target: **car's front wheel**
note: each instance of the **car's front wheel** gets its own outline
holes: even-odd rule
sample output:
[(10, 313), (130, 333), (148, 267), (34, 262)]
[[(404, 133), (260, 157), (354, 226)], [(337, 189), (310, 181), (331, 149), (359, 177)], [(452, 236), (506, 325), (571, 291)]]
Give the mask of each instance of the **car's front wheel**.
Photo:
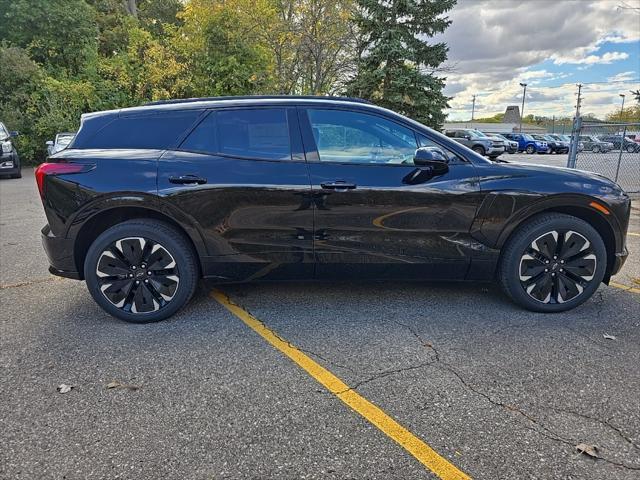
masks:
[(592, 152), (595, 153), (599, 153), (601, 150), (599, 146), (598, 145), (594, 145), (592, 148)]
[(473, 147), (473, 151), (479, 154), (480, 155), (484, 156), (486, 152), (484, 148), (485, 147), (479, 146), (481, 145), (477, 145)]
[(528, 145), (525, 150), (527, 154), (532, 154), (536, 151), (534, 146), (532, 145)]
[(195, 254), (190, 244), (183, 234), (168, 224), (152, 220), (130, 220), (111, 227), (97, 237), (90, 247), (85, 258), (84, 273), (88, 289), (96, 302), (111, 315), (128, 322), (143, 323), (160, 321), (174, 314), (190, 300), (196, 288), (199, 272)]
[(498, 274), (503, 289), (512, 300), (527, 309), (540, 312), (555, 312), (566, 311), (579, 305), (588, 299), (597, 289), (605, 274), (607, 258), (604, 242), (596, 230), (588, 223), (578, 218), (564, 214), (551, 213), (539, 215), (518, 228), (503, 248)]
[(626, 151), (629, 153), (633, 153), (635, 152), (637, 147), (636, 147), (633, 145), (629, 145), (626, 147)]

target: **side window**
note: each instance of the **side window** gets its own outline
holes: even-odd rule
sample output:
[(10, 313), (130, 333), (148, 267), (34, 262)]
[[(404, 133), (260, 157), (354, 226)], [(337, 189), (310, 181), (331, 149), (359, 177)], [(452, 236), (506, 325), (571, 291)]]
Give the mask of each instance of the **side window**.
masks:
[(456, 154), (445, 148), (439, 145), (424, 135), (419, 133), (418, 132), (417, 136), (420, 147), (424, 147), (435, 150), (439, 152), (450, 162), (458, 160), (462, 160)]
[(320, 161), (325, 162), (379, 164), (399, 164), (412, 165), (415, 152), (417, 145), (415, 136), (412, 130), (378, 116), (363, 113), (338, 110), (307, 109), (309, 119), (319, 155)]
[(279, 160), (291, 160), (291, 150), (286, 110), (281, 108), (266, 108), (261, 109), (221, 110), (216, 113), (216, 130), (218, 142), (218, 153), (228, 155), (256, 159)]
[(148, 115), (140, 115), (119, 117), (109, 123), (99, 130), (92, 136), (84, 141), (81, 148), (165, 149), (171, 146), (195, 121), (202, 112), (198, 110), (187, 110), (176, 112), (165, 112)]
[(446, 131), (445, 134), (448, 137), (452, 138), (456, 138), (456, 136), (455, 131)]
[(218, 152), (216, 129), (216, 116), (215, 112), (211, 112), (207, 116), (189, 135), (180, 146), (181, 150), (193, 151), (197, 152), (216, 153)]

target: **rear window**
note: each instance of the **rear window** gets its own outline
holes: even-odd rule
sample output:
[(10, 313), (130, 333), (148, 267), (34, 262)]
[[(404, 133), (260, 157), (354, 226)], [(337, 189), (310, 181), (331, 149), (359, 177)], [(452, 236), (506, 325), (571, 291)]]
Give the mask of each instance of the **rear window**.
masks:
[(174, 145), (185, 132), (196, 120), (202, 112), (198, 110), (189, 110), (176, 112), (166, 112), (149, 115), (123, 116), (117, 117), (88, 138), (79, 138), (83, 132), (79, 132), (73, 147), (87, 149), (91, 148), (154, 149), (166, 149)]
[(222, 110), (210, 113), (181, 144), (180, 149), (190, 151), (224, 155), (241, 158), (272, 160), (291, 160), (291, 149), (286, 109), (280, 108), (261, 108), (259, 109), (244, 109)]

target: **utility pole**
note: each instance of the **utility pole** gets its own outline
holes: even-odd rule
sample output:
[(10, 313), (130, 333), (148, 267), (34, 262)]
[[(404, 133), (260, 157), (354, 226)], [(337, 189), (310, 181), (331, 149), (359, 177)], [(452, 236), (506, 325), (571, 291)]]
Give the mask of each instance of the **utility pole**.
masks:
[(473, 95), (472, 98), (472, 107), (471, 122), (475, 121), (474, 120), (475, 104), (476, 99), (476, 95)]
[(619, 94), (620, 97), (622, 97), (622, 103), (620, 113), (620, 120), (622, 123), (624, 111), (625, 95), (626, 94)]
[(525, 83), (520, 83), (520, 86), (524, 88), (523, 95), (521, 112), (520, 113), (520, 122), (519, 133), (522, 133), (522, 126), (524, 114), (524, 107), (525, 103), (526, 91), (527, 84)]
[(577, 119), (580, 115), (581, 100), (582, 100), (581, 94), (582, 84), (577, 84), (578, 90), (577, 96), (576, 113), (575, 115)]
[(552, 133), (555, 133), (555, 115), (553, 115), (552, 120)]

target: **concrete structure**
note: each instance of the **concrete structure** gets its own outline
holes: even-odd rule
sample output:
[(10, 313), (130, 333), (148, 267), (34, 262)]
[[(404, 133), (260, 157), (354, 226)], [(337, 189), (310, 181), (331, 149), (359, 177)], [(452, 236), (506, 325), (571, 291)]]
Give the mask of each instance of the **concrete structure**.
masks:
[(520, 110), (518, 106), (507, 106), (504, 116), (503, 122), (508, 123), (518, 123), (519, 125), (520, 119)]

